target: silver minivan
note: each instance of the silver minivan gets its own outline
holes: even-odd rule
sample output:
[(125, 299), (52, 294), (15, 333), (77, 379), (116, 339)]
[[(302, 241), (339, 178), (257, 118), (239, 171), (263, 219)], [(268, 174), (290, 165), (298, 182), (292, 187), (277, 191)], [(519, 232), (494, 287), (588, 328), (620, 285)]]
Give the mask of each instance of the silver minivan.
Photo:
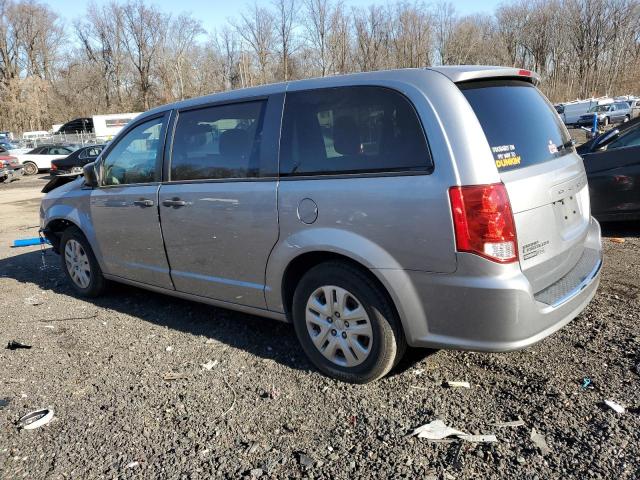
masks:
[(580, 313), (596, 293), (602, 260), (599, 224), (590, 215), (587, 181), (582, 162), (553, 107), (535, 86), (539, 78), (530, 71), (511, 68), (464, 66), (375, 72), (291, 82), (222, 93), (159, 107), (137, 117), (107, 146), (95, 163), (85, 167), (84, 176), (51, 190), (41, 202), (41, 229), (62, 259), (62, 267), (78, 294), (91, 297), (101, 294), (108, 280), (292, 323), (303, 350), (323, 373), (345, 381), (364, 383), (384, 376), (401, 358), (407, 346), (501, 352), (523, 348), (548, 336)]

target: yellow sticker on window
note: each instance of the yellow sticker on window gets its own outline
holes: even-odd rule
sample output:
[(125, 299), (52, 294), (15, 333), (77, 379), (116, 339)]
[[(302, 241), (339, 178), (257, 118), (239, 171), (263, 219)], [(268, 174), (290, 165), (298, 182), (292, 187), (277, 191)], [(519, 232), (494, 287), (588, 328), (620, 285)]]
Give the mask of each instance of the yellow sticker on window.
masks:
[(521, 156), (516, 153), (515, 145), (502, 145), (500, 146), (491, 147), (495, 162), (497, 168), (503, 168), (511, 166), (519, 165), (521, 162)]

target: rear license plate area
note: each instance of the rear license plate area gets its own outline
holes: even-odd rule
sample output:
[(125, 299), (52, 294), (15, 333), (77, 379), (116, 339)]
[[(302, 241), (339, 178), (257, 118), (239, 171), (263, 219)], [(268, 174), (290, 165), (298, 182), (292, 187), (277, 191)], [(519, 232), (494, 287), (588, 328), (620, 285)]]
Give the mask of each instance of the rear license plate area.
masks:
[(571, 195), (553, 202), (555, 212), (561, 223), (566, 226), (570, 226), (580, 223), (582, 215), (577, 201), (576, 195)]

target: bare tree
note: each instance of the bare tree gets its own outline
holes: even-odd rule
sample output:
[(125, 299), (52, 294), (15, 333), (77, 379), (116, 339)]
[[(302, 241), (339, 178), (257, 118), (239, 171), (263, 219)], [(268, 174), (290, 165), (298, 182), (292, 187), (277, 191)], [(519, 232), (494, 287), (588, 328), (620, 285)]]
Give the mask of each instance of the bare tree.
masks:
[(275, 21), (272, 12), (255, 4), (252, 8), (240, 15), (240, 18), (234, 26), (239, 35), (244, 39), (253, 51), (257, 59), (259, 67), (261, 83), (266, 83), (269, 78), (269, 63), (271, 55), (274, 49), (275, 37), (274, 27)]
[(367, 9), (353, 8), (353, 21), (355, 32), (355, 37), (357, 48), (356, 62), (361, 71), (374, 70), (386, 66), (389, 47), (389, 39), (390, 35), (388, 17), (383, 7), (376, 5), (370, 5)]
[(432, 38), (431, 25), (432, 19), (425, 5), (419, 2), (413, 4), (402, 2), (396, 5), (390, 16), (392, 20), (391, 44), (394, 68), (405, 68), (426, 66), (431, 63)]
[(150, 96), (153, 85), (152, 72), (156, 65), (166, 33), (166, 28), (170, 20), (170, 16), (161, 12), (155, 7), (147, 7), (142, 0), (134, 0), (122, 5), (122, 13), (124, 25), (124, 47), (138, 75), (138, 83), (142, 109), (147, 110), (150, 106)]
[(190, 84), (191, 80), (190, 70), (200, 54), (199, 46), (197, 41), (199, 36), (205, 32), (200, 21), (186, 14), (181, 14), (169, 23), (167, 35), (162, 37), (162, 46), (158, 62), (158, 75), (161, 81), (164, 101), (184, 100), (187, 95), (187, 90), (195, 90)]
[(329, 37), (332, 29), (331, 20), (331, 13), (332, 5), (330, 0), (305, 0), (305, 19), (304, 26), (307, 42), (315, 54), (314, 56), (319, 68), (320, 74), (323, 77), (327, 75), (330, 69), (331, 60), (329, 50)]
[(276, 35), (279, 47), (278, 47), (282, 72), (282, 80), (287, 81), (290, 77), (290, 63), (292, 54), (295, 50), (293, 31), (297, 19), (296, 0), (273, 0), (276, 11), (275, 17), (276, 27)]

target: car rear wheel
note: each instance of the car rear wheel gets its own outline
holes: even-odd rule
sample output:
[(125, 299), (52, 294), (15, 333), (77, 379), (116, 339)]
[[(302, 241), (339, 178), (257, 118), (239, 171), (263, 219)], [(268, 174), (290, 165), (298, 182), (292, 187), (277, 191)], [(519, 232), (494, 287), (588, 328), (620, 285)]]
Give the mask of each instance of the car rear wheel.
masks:
[(315, 366), (328, 376), (352, 383), (367, 383), (383, 377), (402, 357), (406, 349), (406, 341), (395, 309), (386, 292), (363, 271), (345, 262), (327, 262), (314, 267), (305, 274), (299, 283), (294, 294), (292, 314), (295, 331), (304, 351)]
[(610, 122), (609, 117), (605, 117), (603, 121), (603, 125), (606, 126), (608, 126)]
[(62, 267), (74, 290), (80, 295), (86, 297), (95, 297), (100, 295), (105, 289), (106, 283), (99, 265), (88, 242), (80, 230), (74, 227), (70, 227), (64, 231), (60, 244)]
[(23, 164), (24, 174), (24, 175), (29, 176), (34, 175), (38, 173), (38, 168), (36, 164), (32, 162), (26, 162)]
[(627, 122), (630, 121), (630, 115), (626, 115), (624, 121), (625, 124)]

